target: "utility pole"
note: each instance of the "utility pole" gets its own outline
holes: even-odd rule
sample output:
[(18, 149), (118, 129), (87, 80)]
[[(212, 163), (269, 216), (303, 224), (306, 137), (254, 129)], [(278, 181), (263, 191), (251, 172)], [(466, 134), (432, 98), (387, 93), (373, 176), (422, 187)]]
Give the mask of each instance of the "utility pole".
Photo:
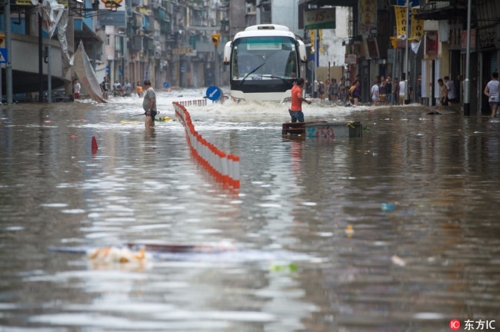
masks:
[(409, 46), (409, 14), (410, 0), (407, 0), (406, 5), (406, 28), (405, 49), (405, 60), (404, 64), (405, 80), (405, 104), (407, 104), (411, 101), (409, 100), (408, 73), (408, 68)]
[(467, 29), (466, 62), (466, 70), (464, 84), (464, 116), (470, 116), (470, 81), (469, 77), (470, 67), (470, 41), (471, 19), (471, 0), (468, 0), (467, 19)]
[(39, 73), (38, 77), (39, 87), (39, 93), (38, 100), (41, 104), (43, 101), (43, 49), (42, 28), (42, 17), (41, 12), (38, 16), (38, 50), (39, 54), (38, 55)]
[(11, 31), (11, 9), (10, 0), (7, 0), (5, 6), (5, 11), (4, 15), (5, 19), (5, 30), (6, 40), (5, 40), (7, 51), (6, 77), (6, 86), (7, 100), (7, 104), (13, 104), (13, 96), (12, 73), (12, 54)]
[(45, 51), (46, 49), (47, 65), (47, 72), (48, 92), (48, 97), (47, 99), (48, 103), (52, 103), (52, 98), (51, 100), (52, 94), (51, 74), (51, 46), (49, 45), (50, 46), (46, 46)]

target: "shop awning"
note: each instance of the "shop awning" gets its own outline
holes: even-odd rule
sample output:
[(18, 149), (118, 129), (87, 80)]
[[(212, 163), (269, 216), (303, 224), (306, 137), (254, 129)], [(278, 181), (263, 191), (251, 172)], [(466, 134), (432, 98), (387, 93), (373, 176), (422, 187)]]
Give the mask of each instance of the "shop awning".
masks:
[(458, 18), (462, 18), (466, 17), (467, 13), (467, 9), (465, 6), (457, 5), (447, 6), (438, 8), (438, 7), (432, 5), (436, 3), (429, 3), (421, 7), (419, 13), (415, 14), (415, 18), (421, 20), (449, 20)]
[(353, 7), (358, 5), (358, 0), (300, 0), (298, 5), (316, 5), (320, 7), (325, 6), (336, 6), (349, 7)]

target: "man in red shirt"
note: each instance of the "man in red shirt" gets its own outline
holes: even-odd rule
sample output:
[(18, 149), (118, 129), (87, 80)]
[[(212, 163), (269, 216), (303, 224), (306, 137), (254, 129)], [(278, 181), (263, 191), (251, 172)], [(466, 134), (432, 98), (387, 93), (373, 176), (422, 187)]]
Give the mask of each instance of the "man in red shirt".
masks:
[(306, 100), (302, 95), (302, 88), (304, 85), (304, 78), (298, 78), (295, 85), (292, 87), (291, 94), (291, 108), (289, 109), (289, 113), (291, 117), (291, 122), (304, 122), (304, 115), (302, 111), (302, 103), (303, 101), (311, 105), (311, 101)]

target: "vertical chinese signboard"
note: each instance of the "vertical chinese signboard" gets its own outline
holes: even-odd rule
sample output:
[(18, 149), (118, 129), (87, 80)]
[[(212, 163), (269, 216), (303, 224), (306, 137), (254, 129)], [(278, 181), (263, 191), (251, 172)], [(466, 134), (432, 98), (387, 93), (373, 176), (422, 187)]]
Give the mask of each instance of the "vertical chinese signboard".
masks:
[(396, 33), (399, 39), (402, 36), (406, 36), (406, 14), (407, 8), (404, 6), (394, 6), (395, 10), (396, 28)]
[(419, 9), (417, 8), (412, 8), (411, 29), (410, 39), (417, 41), (421, 40), (423, 36), (423, 31), (424, 21), (415, 18), (419, 11)]
[(359, 24), (358, 28), (359, 34), (369, 34), (371, 29), (377, 27), (377, 0), (359, 0)]

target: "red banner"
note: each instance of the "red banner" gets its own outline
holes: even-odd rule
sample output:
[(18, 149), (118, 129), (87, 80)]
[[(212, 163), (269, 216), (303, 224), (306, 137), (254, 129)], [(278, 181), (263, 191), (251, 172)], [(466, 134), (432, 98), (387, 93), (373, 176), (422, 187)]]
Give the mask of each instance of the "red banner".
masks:
[(438, 45), (439, 47), (438, 32), (436, 31), (430, 31), (426, 33), (425, 46), (425, 52), (426, 58), (430, 60), (434, 60), (437, 59), (438, 55)]

